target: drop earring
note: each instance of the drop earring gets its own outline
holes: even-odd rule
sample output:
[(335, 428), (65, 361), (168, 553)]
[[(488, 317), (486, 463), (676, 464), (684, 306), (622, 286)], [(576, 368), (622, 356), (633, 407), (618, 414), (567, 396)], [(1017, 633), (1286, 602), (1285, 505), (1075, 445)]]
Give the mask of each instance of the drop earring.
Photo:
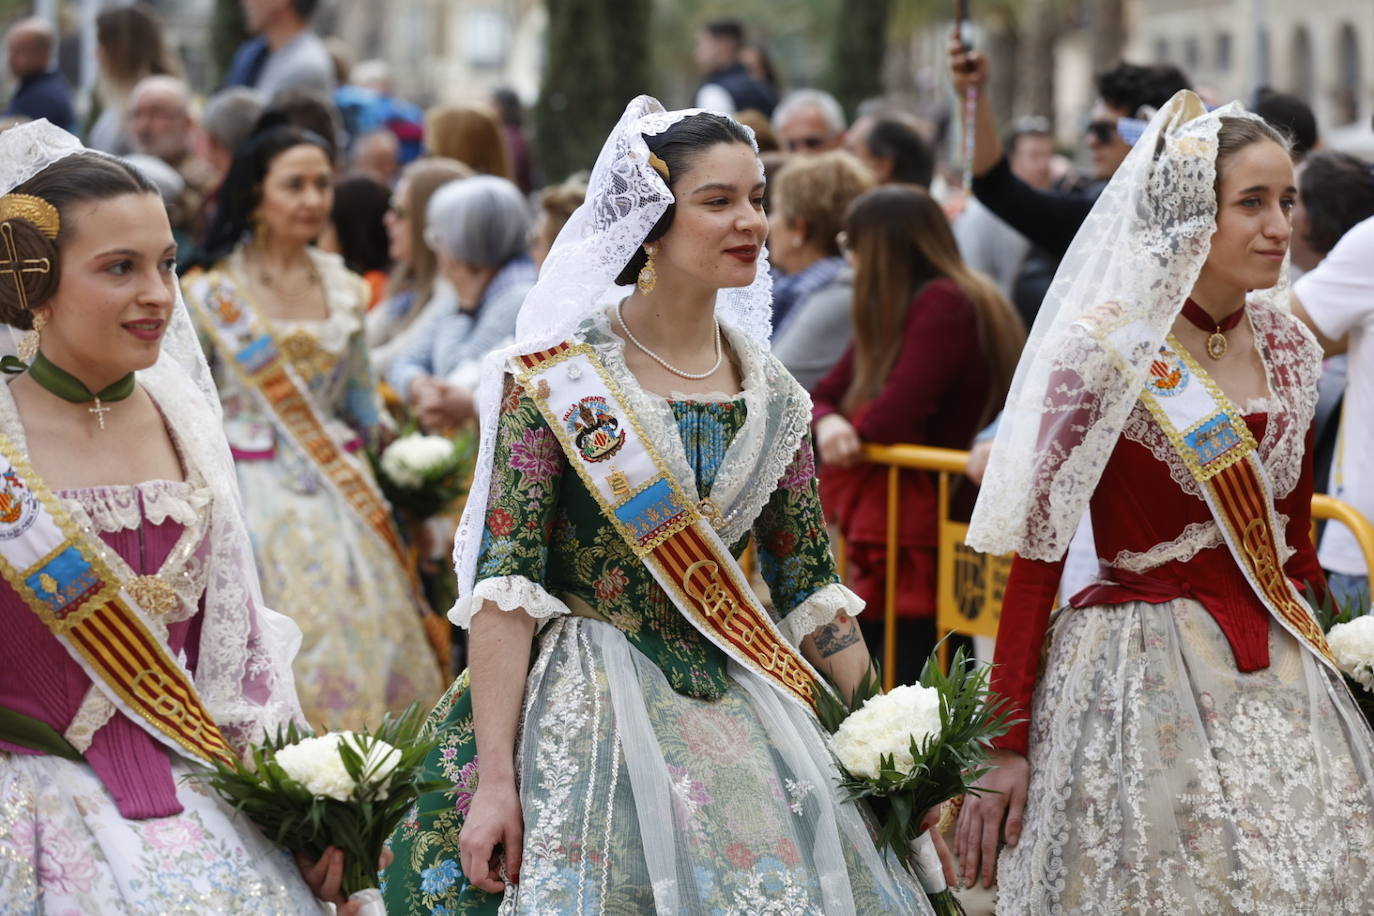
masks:
[(20, 359), (25, 363), (31, 363), (38, 353), (40, 342), (40, 333), (48, 322), (47, 312), (40, 312), (34, 311), (32, 319), (32, 328), (21, 335), (16, 348)]
[(636, 283), (638, 290), (643, 294), (647, 295), (655, 288), (657, 277), (655, 262), (656, 248), (651, 245), (645, 245), (644, 249), (647, 256), (646, 262), (639, 272)]

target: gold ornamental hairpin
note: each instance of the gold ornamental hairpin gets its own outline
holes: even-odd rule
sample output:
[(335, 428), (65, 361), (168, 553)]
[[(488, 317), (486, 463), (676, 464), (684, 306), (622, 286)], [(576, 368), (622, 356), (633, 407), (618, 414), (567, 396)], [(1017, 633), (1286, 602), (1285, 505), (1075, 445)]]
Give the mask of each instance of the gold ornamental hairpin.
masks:
[(60, 227), (59, 210), (47, 201), (34, 195), (10, 193), (0, 197), (0, 222), (16, 219), (23, 220), (32, 224), (45, 236), (50, 239), (57, 239)]
[(665, 161), (655, 154), (651, 152), (648, 159), (650, 165), (658, 172), (665, 182), (669, 180), (669, 169)]

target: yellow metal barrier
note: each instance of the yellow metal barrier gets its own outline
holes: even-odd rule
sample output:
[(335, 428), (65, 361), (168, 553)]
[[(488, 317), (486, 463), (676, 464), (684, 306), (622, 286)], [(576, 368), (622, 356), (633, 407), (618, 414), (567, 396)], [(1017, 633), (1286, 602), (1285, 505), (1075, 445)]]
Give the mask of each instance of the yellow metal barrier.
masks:
[[(939, 516), (936, 631), (938, 639), (955, 632), (963, 635), (995, 637), (1012, 557), (984, 555), (964, 545), (968, 525), (949, 519), (950, 477), (965, 473), (969, 452), (916, 445), (871, 445), (864, 445), (863, 456), (867, 462), (887, 466), (887, 547), (885, 575), (883, 670), (885, 690), (893, 688), (896, 662), (896, 592), (898, 577), (898, 528), (900, 472), (903, 468), (938, 474), (937, 509)], [(1368, 568), (1374, 573), (1374, 526), (1353, 506), (1319, 493), (1312, 500), (1312, 518), (1338, 521), (1349, 528), (1360, 546)], [(843, 540), (837, 540), (837, 555), (841, 577), (845, 577)], [(941, 645), (941, 663), (948, 667), (948, 649)]]

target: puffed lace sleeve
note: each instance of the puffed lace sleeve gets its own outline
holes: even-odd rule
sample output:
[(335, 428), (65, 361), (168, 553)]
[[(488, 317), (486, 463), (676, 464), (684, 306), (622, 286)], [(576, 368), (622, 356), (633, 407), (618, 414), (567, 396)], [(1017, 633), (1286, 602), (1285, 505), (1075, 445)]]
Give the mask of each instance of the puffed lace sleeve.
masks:
[(833, 621), (841, 615), (857, 615), (864, 607), (863, 601), (839, 581), (821, 509), (812, 444), (809, 437), (803, 437), (795, 456), (755, 524), (754, 533), (761, 573), (769, 589), (783, 634), (796, 646), (817, 628)]
[(536, 620), (569, 613), (568, 607), (544, 588), (549, 542), (557, 508), (563, 475), (569, 469), (559, 444), (532, 399), (508, 375), (500, 411), (491, 485), (472, 595), (460, 599), (448, 616), (457, 626), (469, 627), (472, 616), (489, 600), (505, 612), (520, 608)]

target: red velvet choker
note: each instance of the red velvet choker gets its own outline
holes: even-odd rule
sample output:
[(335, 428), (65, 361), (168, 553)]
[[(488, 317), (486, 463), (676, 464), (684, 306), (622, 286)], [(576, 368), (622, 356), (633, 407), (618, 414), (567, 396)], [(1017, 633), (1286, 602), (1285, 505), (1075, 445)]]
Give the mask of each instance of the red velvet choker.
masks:
[(1196, 327), (1205, 332), (1211, 332), (1206, 345), (1208, 355), (1215, 360), (1220, 359), (1227, 351), (1228, 342), (1225, 333), (1237, 326), (1246, 311), (1244, 305), (1219, 322), (1190, 298), (1185, 301), (1182, 311), (1183, 317)]

